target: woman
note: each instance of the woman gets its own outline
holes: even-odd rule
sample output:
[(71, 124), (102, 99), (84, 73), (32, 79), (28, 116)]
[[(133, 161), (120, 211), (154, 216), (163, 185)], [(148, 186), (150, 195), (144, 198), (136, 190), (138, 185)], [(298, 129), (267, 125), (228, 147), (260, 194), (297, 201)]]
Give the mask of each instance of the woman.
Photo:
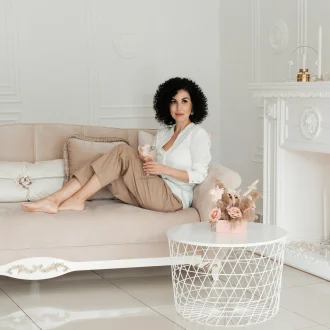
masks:
[[(207, 99), (198, 85), (189, 79), (183, 78), (172, 78), (160, 85), (154, 97), (154, 108), (156, 112), (156, 118), (159, 122), (168, 126), (157, 131), (156, 146), (157, 152), (155, 161), (141, 155), (133, 148), (125, 144), (119, 145), (90, 164), (86, 165), (73, 174), (73, 178), (58, 191), (48, 197), (32, 203), (22, 203), (22, 207), (27, 211), (36, 212), (56, 213), (60, 210), (84, 210), (86, 200), (103, 187), (111, 183), (111, 189), (114, 195), (125, 203), (156, 211), (168, 212), (180, 210), (191, 206), (194, 186), (200, 183), (206, 178), (211, 157), (210, 150), (210, 138), (205, 130), (196, 125), (204, 120), (207, 115)], [(145, 173), (153, 175), (145, 179)]]

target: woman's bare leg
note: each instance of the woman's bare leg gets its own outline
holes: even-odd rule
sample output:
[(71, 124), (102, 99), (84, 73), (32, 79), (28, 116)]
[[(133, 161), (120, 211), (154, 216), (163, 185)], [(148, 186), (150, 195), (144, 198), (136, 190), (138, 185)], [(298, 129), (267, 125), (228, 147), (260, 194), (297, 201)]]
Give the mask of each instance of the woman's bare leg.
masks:
[(73, 210), (80, 211), (84, 210), (86, 200), (93, 195), (99, 190), (101, 189), (101, 185), (100, 182), (95, 174), (94, 174), (88, 182), (79, 190), (68, 199), (64, 201), (63, 202), (59, 207), (59, 210)]
[(64, 185), (60, 190), (47, 197), (35, 202), (21, 203), (22, 207), (27, 211), (34, 212), (40, 212), (51, 213), (53, 214), (58, 212), (59, 206), (63, 201), (69, 198), (74, 194), (81, 188), (81, 184), (79, 182), (76, 178), (72, 178), (69, 182)]

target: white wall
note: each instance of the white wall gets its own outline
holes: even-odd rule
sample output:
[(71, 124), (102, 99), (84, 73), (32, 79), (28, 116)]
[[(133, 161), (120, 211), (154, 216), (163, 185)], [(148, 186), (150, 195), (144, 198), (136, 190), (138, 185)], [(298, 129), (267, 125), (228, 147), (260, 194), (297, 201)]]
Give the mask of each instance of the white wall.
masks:
[(215, 160), (219, 159), (220, 151), (218, 142), (220, 138), (219, 125), (220, 121), (219, 74), (219, 0), (203, 0), (71, 0), (0, 0), (0, 123), (15, 122), (48, 122), (103, 125), (117, 127), (158, 127), (153, 118), (152, 99), (158, 85), (170, 77), (177, 76), (189, 77), (197, 82), (203, 89), (209, 100), (210, 116), (203, 125), (208, 131), (215, 131), (213, 147), (213, 155)]
[[(288, 63), (292, 52), (297, 46), (308, 45), (317, 48), (317, 30), (320, 23), (323, 27), (323, 71), (330, 71), (330, 17), (330, 0), (298, 0), (294, 1), (280, 0), (220, 0), (220, 56), (221, 60), (220, 75), (221, 128), (220, 132), (221, 150), (220, 158), (222, 163), (237, 170), (242, 176), (244, 183), (248, 184), (257, 178), (262, 179), (263, 135), (263, 101), (254, 101), (251, 94), (247, 90), (247, 84), (255, 82), (283, 82), (288, 76)], [(308, 67), (316, 74), (312, 52), (308, 59)], [(258, 187), (262, 189), (262, 180)], [(261, 209), (261, 202), (257, 208)]]
[(0, 123), (15, 122), (50, 122), (104, 125), (119, 127), (158, 127), (153, 118), (152, 97), (158, 85), (171, 76), (189, 76), (202, 86), (209, 100), (210, 115), (203, 125), (207, 130), (215, 132), (212, 148), (214, 159), (238, 171), (246, 184), (262, 176), (262, 103), (254, 103), (245, 86), (251, 82), (282, 81), (287, 76), (289, 55), (296, 46), (304, 43), (317, 47), (317, 26), (322, 23), (324, 39), (323, 66), (324, 71), (330, 71), (330, 23), (330, 0), (179, 0), (83, 0), (0, 0)]
[(251, 110), (249, 96), (245, 85), (253, 79), (252, 46), (252, 32), (253, 22), (251, 1), (239, 0), (220, 0), (220, 56), (221, 60), (220, 65), (220, 94), (221, 122), (220, 126), (221, 162), (225, 165), (236, 170), (241, 174), (244, 181), (245, 181), (254, 167), (253, 158), (254, 149), (252, 143), (254, 140), (253, 135), (256, 128), (255, 116), (251, 114)]

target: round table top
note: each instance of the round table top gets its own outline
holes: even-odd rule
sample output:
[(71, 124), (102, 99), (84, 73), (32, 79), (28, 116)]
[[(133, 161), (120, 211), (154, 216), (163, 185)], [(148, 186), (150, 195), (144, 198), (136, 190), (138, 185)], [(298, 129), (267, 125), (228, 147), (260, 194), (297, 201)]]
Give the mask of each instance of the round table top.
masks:
[(215, 231), (211, 230), (209, 222), (199, 222), (197, 223), (192, 223), (175, 226), (169, 229), (167, 235), (169, 240), (191, 245), (221, 247), (234, 247), (257, 246), (276, 243), (285, 239), (287, 235), (286, 231), (278, 227), (266, 224), (264, 224), (249, 222), (247, 230), (245, 233), (241, 234), (216, 233)]

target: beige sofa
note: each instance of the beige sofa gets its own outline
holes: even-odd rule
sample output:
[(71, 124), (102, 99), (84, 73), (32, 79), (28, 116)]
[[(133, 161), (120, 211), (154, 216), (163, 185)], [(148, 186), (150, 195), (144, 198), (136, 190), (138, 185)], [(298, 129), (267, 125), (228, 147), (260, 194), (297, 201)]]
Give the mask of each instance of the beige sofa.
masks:
[[(96, 200), (88, 202), (83, 212), (63, 211), (54, 215), (25, 212), (18, 203), (0, 203), (0, 275), (24, 279), (42, 279), (54, 277), (73, 271), (84, 270), (166, 265), (170, 264), (169, 252), (166, 233), (170, 227), (181, 224), (208, 220), (208, 213), (212, 205), (209, 192), (214, 186), (215, 179), (219, 179), (231, 188), (237, 188), (240, 184), (240, 175), (219, 165), (211, 163), (207, 180), (195, 187), (193, 207), (173, 213), (156, 212), (128, 205), (116, 200)], [(113, 136), (126, 138), (132, 147), (137, 148), (138, 140), (138, 129), (121, 129), (105, 127), (64, 125), (60, 124), (11, 124), (0, 126), (0, 161), (18, 161), (33, 162), (63, 158), (63, 145), (68, 138), (75, 134), (83, 134), (91, 136)], [(154, 134), (156, 130), (143, 130)]]

